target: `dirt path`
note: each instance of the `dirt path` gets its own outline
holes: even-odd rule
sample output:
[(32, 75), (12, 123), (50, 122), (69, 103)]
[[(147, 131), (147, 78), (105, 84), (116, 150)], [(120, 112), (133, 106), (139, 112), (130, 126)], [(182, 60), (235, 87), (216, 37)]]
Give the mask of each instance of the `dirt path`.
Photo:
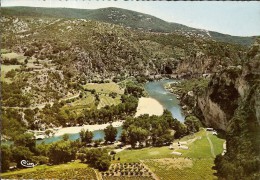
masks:
[[(33, 109), (37, 108), (42, 109), (46, 106), (44, 105), (50, 104), (51, 106), (55, 103), (51, 102), (44, 102), (46, 103), (38, 104), (33, 106), (25, 107), (14, 107), (2, 106), (2, 108), (7, 109), (7, 108), (18, 109), (24, 109), (22, 110), (29, 109)], [(59, 102), (68, 100), (73, 99), (79, 97), (80, 93), (77, 94), (70, 97), (65, 98), (61, 98), (59, 101)]]
[(98, 180), (103, 180), (103, 179), (100, 173), (98, 172), (94, 169), (93, 169), (96, 175), (97, 179)]
[(77, 94), (70, 97), (64, 98), (62, 98), (58, 101), (60, 102), (61, 101), (73, 99), (79, 97), (80, 93), (77, 93)]
[(222, 155), (225, 155), (226, 151), (226, 141), (224, 141), (223, 146), (223, 150)]
[(208, 132), (206, 132), (207, 139), (210, 145), (212, 157), (213, 156), (215, 159), (216, 155), (215, 154), (213, 145), (211, 140), (208, 135)]

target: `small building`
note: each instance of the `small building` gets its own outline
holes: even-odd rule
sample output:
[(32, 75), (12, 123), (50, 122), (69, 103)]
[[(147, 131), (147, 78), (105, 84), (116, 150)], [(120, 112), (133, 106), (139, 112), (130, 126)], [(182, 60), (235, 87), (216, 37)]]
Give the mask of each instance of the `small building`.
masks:
[(38, 140), (42, 140), (46, 137), (43, 135), (38, 135), (34, 137), (36, 138), (34, 139)]
[(175, 152), (175, 151), (170, 154), (172, 154), (180, 156), (183, 154), (179, 152)]
[(214, 129), (212, 128), (206, 128), (206, 131), (214, 131)]
[(180, 149), (188, 150), (189, 149), (188, 146), (179, 146), (179, 150)]
[(219, 134), (215, 131), (213, 131), (212, 133), (213, 135), (217, 135)]

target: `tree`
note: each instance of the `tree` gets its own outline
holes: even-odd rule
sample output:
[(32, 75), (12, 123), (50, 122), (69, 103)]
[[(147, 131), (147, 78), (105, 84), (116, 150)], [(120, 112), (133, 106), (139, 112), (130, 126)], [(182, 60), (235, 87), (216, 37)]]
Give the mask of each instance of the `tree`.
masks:
[(169, 133), (171, 132), (166, 132), (165, 134), (161, 135), (158, 139), (156, 143), (157, 146), (161, 146), (165, 144), (169, 145), (173, 140), (173, 136)]
[(110, 142), (114, 142), (116, 140), (117, 130), (116, 128), (111, 125), (110, 125), (104, 129), (105, 135), (105, 141), (108, 142), (109, 141)]
[(95, 140), (94, 141), (94, 146), (97, 147), (101, 144), (102, 140), (103, 139), (97, 139)]
[(10, 148), (8, 146), (2, 145), (1, 148), (1, 171), (4, 172), (8, 170), (9, 170), (11, 155), (12, 155), (11, 152)]
[(116, 92), (111, 92), (110, 94), (109, 92), (109, 96), (113, 98), (116, 98), (117, 94)]
[(69, 135), (68, 134), (64, 134), (62, 137), (62, 138), (64, 141), (68, 141), (69, 139)]
[(88, 130), (85, 131), (83, 128), (80, 132), (81, 143), (82, 142), (89, 144), (92, 142), (93, 136), (93, 132), (92, 132)]
[(100, 171), (104, 171), (108, 170), (109, 167), (111, 163), (110, 156), (106, 154), (103, 154), (95, 163), (96, 169), (97, 167)]
[(174, 138), (178, 138), (177, 139), (182, 137), (187, 134), (187, 127), (183, 124), (178, 121), (175, 121), (173, 129), (175, 130)]
[(48, 137), (49, 136), (53, 133), (53, 131), (48, 129), (48, 130), (45, 131), (45, 133)]
[(126, 130), (122, 130), (121, 137), (120, 136), (120, 141), (125, 144), (128, 142), (128, 134)]
[(74, 159), (75, 159), (77, 148), (72, 146), (71, 142), (69, 141), (58, 141), (58, 142), (51, 144), (49, 150), (49, 157), (50, 161), (54, 163), (54, 164), (58, 164), (68, 162)]
[(111, 162), (110, 161), (111, 159), (109, 155), (108, 154), (107, 150), (101, 149), (90, 149), (85, 152), (86, 154), (85, 158), (86, 156), (87, 163), (94, 167), (99, 169), (100, 171), (104, 171), (108, 169), (110, 165)]
[(36, 140), (34, 138), (33, 134), (27, 133), (25, 133), (20, 135), (16, 137), (15, 137), (14, 141), (14, 145), (19, 146), (28, 147), (31, 152), (36, 152)]
[(184, 124), (188, 127), (187, 128), (188, 133), (194, 132), (193, 133), (200, 131), (199, 130), (200, 126), (200, 122), (198, 118), (194, 116), (188, 116), (185, 120)]
[(28, 59), (27, 57), (24, 61), (24, 64), (27, 64), (28, 63)]
[(28, 147), (18, 146), (16, 146), (16, 147), (12, 149), (12, 152), (13, 158), (16, 163), (18, 168), (21, 167), (22, 167), (21, 162), (22, 160), (26, 160), (31, 161), (32, 159), (33, 154), (29, 149)]
[(16, 72), (13, 68), (12, 70), (7, 72), (5, 76), (5, 78), (14, 78), (16, 76)]
[(37, 151), (36, 155), (47, 156), (47, 155), (49, 151), (50, 144), (46, 144), (42, 143), (40, 145), (39, 143), (36, 147), (36, 151)]
[(129, 128), (129, 140), (132, 147), (133, 148), (135, 147), (137, 142), (141, 143), (140, 144), (144, 142), (147, 139), (148, 135), (148, 131), (145, 129), (140, 128), (142, 127), (138, 127), (131, 125)]

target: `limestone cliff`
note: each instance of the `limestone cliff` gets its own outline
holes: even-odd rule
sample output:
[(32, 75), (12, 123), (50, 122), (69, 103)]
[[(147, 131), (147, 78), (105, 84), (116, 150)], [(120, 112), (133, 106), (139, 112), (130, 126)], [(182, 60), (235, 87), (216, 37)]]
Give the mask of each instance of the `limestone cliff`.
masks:
[[(246, 95), (250, 88), (255, 84), (259, 84), (260, 74), (260, 46), (256, 42), (249, 51), (247, 55), (248, 60), (243, 63), (243, 67), (241, 66), (230, 66), (224, 70), (220, 72), (215, 74), (212, 78), (204, 94), (197, 97), (197, 105), (196, 103), (197, 112), (200, 112), (203, 117), (203, 123), (207, 126), (209, 126), (226, 131), (228, 124), (229, 120), (233, 117), (235, 111), (238, 107), (240, 103)], [(258, 107), (260, 102), (258, 96), (256, 96), (256, 103), (255, 107)], [(259, 108), (258, 108), (255, 115), (259, 119)]]

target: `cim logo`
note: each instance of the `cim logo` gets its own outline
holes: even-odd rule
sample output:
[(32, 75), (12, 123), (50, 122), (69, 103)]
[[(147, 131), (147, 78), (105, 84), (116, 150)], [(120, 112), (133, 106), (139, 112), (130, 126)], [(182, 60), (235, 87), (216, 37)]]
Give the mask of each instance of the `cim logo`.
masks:
[(33, 163), (31, 163), (27, 160), (22, 160), (21, 163), (22, 166), (26, 167), (31, 168), (37, 165)]

